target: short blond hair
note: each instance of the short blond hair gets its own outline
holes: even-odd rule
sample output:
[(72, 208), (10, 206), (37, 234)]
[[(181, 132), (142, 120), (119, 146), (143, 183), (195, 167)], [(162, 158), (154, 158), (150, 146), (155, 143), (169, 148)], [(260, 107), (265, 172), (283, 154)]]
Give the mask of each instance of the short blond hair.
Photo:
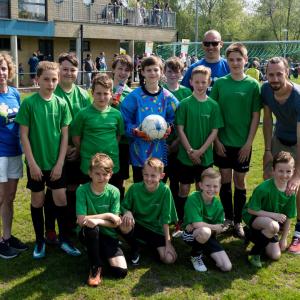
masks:
[(192, 77), (198, 74), (201, 74), (206, 75), (209, 79), (211, 76), (211, 69), (208, 67), (204, 66), (200, 65), (202, 66), (198, 66), (193, 69), (191, 75), (191, 80), (194, 78)]
[(147, 159), (144, 164), (144, 169), (147, 165), (148, 166), (155, 169), (155, 171), (162, 173), (164, 172), (164, 164), (160, 159), (153, 157), (151, 157)]
[(45, 71), (49, 70), (53, 71), (57, 71), (57, 74), (59, 74), (59, 65), (55, 62), (46, 61), (42, 61), (38, 63), (37, 70), (37, 76), (40, 77), (43, 73)]
[(100, 73), (95, 76), (92, 82), (92, 86), (91, 88), (92, 92), (94, 91), (97, 85), (103, 86), (102, 87), (110, 90), (111, 92), (113, 88), (113, 81), (109, 76), (108, 74), (104, 73)]
[(89, 171), (91, 171), (97, 168), (101, 168), (105, 170), (105, 172), (110, 173), (112, 173), (114, 165), (113, 161), (107, 154), (101, 153), (96, 153), (91, 159), (89, 169)]
[(1, 64), (4, 60), (6, 62), (8, 69), (8, 78), (10, 81), (15, 77), (16, 69), (15, 65), (12, 58), (8, 53), (4, 52), (0, 52), (0, 62)]
[(220, 172), (210, 167), (210, 168), (205, 169), (202, 173), (201, 176), (201, 182), (206, 178), (215, 179), (217, 179), (221, 180), (221, 176)]

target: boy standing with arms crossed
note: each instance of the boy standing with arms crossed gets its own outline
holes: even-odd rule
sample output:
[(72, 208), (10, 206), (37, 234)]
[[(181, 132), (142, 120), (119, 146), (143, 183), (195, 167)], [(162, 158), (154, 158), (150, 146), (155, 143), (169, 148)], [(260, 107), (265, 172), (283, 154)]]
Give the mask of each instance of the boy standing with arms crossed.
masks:
[[(169, 125), (169, 127), (172, 126), (175, 118), (175, 111), (178, 105), (177, 99), (168, 91), (160, 86), (159, 85), (159, 81), (161, 77), (163, 67), (160, 58), (153, 56), (143, 58), (141, 65), (142, 74), (145, 79), (145, 84), (135, 90), (127, 96), (121, 104), (121, 112), (124, 120), (126, 135), (130, 138), (129, 142), (130, 152), (130, 158), (133, 170), (133, 178), (134, 182), (139, 182), (143, 180), (142, 171), (144, 163), (149, 157), (156, 157), (163, 161), (166, 166), (167, 164), (167, 145), (165, 139), (150, 141), (149, 137), (142, 131), (139, 128), (145, 117), (152, 114), (157, 114), (163, 117)], [(167, 138), (168, 133), (164, 136)]]
[(38, 259), (45, 257), (44, 223), (43, 208), (45, 195), (44, 193), (45, 183), (52, 191), (59, 228), (60, 240), (60, 246), (62, 250), (71, 255), (76, 256), (80, 255), (79, 250), (72, 246), (68, 240), (66, 227), (67, 211), (66, 192), (65, 194), (66, 183), (64, 171), (63, 167), (68, 145), (68, 126), (71, 121), (70, 113), (66, 101), (53, 94), (58, 82), (59, 76), (59, 69), (56, 63), (44, 61), (39, 63), (37, 71), (37, 80), (40, 87), (39, 92), (30, 96), (22, 103), (18, 114), (16, 120), (20, 125), (20, 130), (21, 140), (27, 163), (27, 173), (28, 181), (27, 186), (31, 191), (31, 214), (36, 237), (36, 243), (33, 254), (33, 258)]
[(167, 264), (174, 263), (177, 257), (174, 247), (172, 246), (169, 228), (169, 224), (173, 223), (177, 221), (177, 215), (172, 195), (168, 186), (161, 182), (164, 176), (163, 170), (165, 165), (158, 158), (150, 158), (146, 160), (143, 169), (143, 181), (133, 184), (127, 192), (121, 206), (124, 213), (122, 219), (122, 223), (119, 228), (130, 245), (132, 253), (131, 262), (136, 265), (139, 263), (139, 240), (145, 241), (151, 247), (155, 248), (158, 252), (161, 261)]
[[(224, 127), (219, 130), (214, 146), (214, 157), (215, 165), (219, 167), (222, 179), (221, 180), (222, 184), (220, 194), (225, 213), (224, 231), (228, 230), (234, 223), (234, 232), (240, 238), (244, 238), (244, 232), (241, 223), (242, 217), (241, 213), (246, 200), (246, 187), (245, 178), (248, 171), (251, 157), (252, 145), (257, 129), (259, 122), (261, 104), (259, 83), (254, 79), (248, 76), (244, 72), (244, 67), (248, 60), (246, 47), (242, 44), (238, 43), (233, 43), (226, 49), (226, 55), (231, 73), (217, 80), (214, 85), (210, 95), (214, 99), (219, 103), (224, 122)], [(233, 198), (234, 208), (232, 201), (232, 179), (234, 182), (235, 189)]]
[[(290, 153), (282, 151), (274, 156), (273, 161), (273, 178), (265, 181), (258, 186), (253, 192), (252, 196), (249, 201), (245, 206), (243, 212), (243, 219), (247, 225), (250, 233), (246, 235), (254, 244), (253, 248), (250, 251), (248, 258), (249, 262), (254, 266), (259, 268), (263, 267), (259, 256), (264, 252), (273, 260), (277, 260), (281, 257), (281, 252), (286, 250), (287, 246), (287, 238), (289, 231), (291, 221), (290, 219), (296, 217), (296, 198), (295, 194), (287, 196), (285, 192), (289, 181), (293, 175), (295, 166), (295, 162)], [(279, 241), (278, 234), (282, 229), (281, 239)]]
[(212, 144), (216, 137), (219, 128), (223, 127), (223, 122), (218, 103), (206, 95), (207, 89), (210, 85), (210, 79), (211, 73), (209, 68), (202, 66), (197, 66), (192, 72), (190, 83), (194, 90), (192, 95), (181, 102), (176, 115), (176, 121), (178, 133), (181, 142), (177, 158), (179, 162), (177, 168), (178, 168), (180, 185), (179, 194), (176, 204), (179, 219), (183, 221), (183, 212), (186, 199), (189, 193), (191, 184), (195, 183), (198, 190), (202, 171), (213, 165), (213, 157)]

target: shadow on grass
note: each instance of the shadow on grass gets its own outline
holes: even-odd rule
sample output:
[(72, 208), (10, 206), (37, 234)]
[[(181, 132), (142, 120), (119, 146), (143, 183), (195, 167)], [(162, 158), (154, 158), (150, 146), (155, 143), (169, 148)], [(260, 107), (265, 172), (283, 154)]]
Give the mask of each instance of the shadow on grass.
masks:
[[(34, 243), (28, 243), (29, 250), (20, 254), (20, 256), (11, 260), (0, 260), (0, 280), (3, 284), (0, 299), (26, 299), (34, 296), (40, 299), (53, 299), (61, 294), (72, 294), (79, 287), (85, 284), (88, 263), (85, 255), (77, 257), (71, 257), (66, 254), (56, 246), (46, 246), (46, 258), (39, 260), (33, 260), (32, 254)], [(7, 285), (10, 287), (7, 290)]]
[(179, 257), (177, 261), (174, 265), (163, 265), (159, 262), (155, 263), (151, 263), (150, 268), (139, 278), (139, 282), (132, 288), (131, 295), (134, 297), (147, 297), (176, 288), (182, 290), (183, 288), (196, 289), (201, 293), (201, 290), (211, 296), (224, 292), (226, 290), (231, 288), (233, 281), (240, 279), (243, 280), (251, 280), (258, 270), (249, 265), (246, 260), (246, 255), (244, 243), (240, 240), (232, 238), (225, 239), (223, 239), (222, 244), (228, 254), (233, 265), (232, 271), (226, 273), (219, 271), (210, 257), (205, 257), (204, 261), (208, 269), (208, 272), (200, 273), (195, 271), (190, 261), (189, 253), (190, 249), (180, 240), (176, 240), (175, 245)]

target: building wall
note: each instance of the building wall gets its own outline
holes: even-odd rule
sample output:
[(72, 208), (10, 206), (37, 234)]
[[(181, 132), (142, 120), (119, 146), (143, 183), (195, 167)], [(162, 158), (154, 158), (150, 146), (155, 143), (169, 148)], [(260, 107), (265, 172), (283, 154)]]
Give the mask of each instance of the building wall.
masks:
[[(126, 26), (111, 25), (83, 24), (84, 32), (84, 38), (96, 39), (100, 38), (105, 39), (128, 40), (148, 41), (167, 42), (175, 41), (176, 37), (176, 31), (167, 29), (163, 30), (159, 28), (146, 28)], [(55, 36), (60, 37), (79, 37), (79, 31), (80, 23), (63, 22), (55, 21)]]

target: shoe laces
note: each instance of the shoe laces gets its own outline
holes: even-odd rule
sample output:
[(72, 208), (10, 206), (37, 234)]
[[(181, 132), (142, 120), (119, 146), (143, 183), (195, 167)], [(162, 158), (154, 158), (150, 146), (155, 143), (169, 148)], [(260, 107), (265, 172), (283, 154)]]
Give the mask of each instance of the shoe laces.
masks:
[(200, 265), (204, 265), (204, 263), (202, 259), (202, 255), (198, 255), (200, 256), (195, 257), (196, 262)]

